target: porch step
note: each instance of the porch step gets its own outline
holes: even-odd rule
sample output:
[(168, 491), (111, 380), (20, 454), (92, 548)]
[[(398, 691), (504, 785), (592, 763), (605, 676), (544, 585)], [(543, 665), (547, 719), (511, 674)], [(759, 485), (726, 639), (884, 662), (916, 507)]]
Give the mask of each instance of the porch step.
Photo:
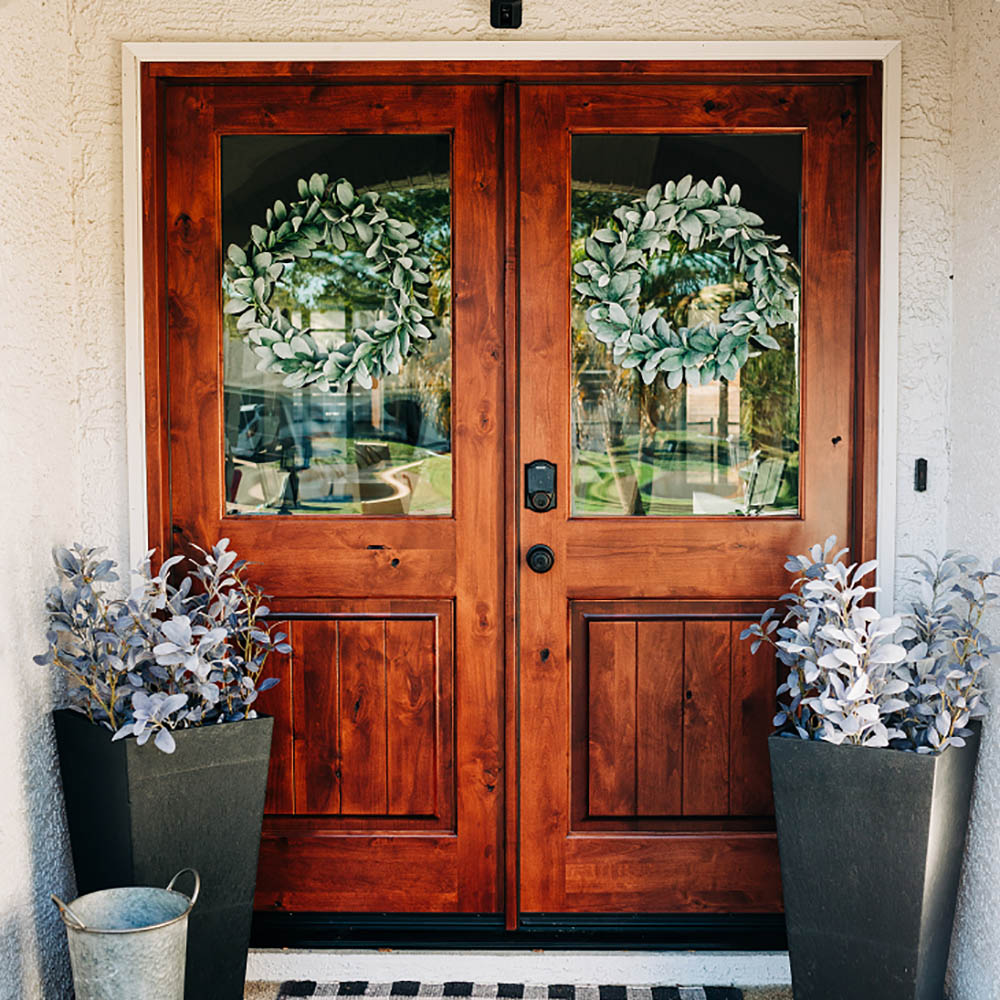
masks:
[[(389, 983), (405, 980), (428, 983), (470, 982), (475, 983), (610, 983), (628, 986), (647, 986), (652, 983), (664, 984), (763, 987), (784, 986), (791, 982), (787, 952), (656, 951), (486, 950), (443, 951), (386, 949), (252, 949), (249, 954), (247, 980), (256, 983), (279, 983), (291, 980), (310, 980), (320, 983), (359, 981)], [(780, 992), (773, 997), (746, 992), (747, 1000), (783, 1000)]]

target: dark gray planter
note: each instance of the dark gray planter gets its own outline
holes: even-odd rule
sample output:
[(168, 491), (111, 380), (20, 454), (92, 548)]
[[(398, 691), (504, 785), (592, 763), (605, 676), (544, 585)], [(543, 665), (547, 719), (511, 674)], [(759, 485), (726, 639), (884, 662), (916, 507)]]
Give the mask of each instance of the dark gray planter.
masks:
[(151, 741), (140, 748), (133, 737), (111, 743), (111, 733), (69, 709), (54, 712), (55, 726), (78, 894), (125, 885), (165, 886), (174, 873), (189, 866), (200, 872), (203, 892), (190, 916), (185, 1000), (242, 1000), (273, 722), (271, 717), (176, 731), (176, 751), (169, 755), (156, 750)]
[(937, 756), (771, 737), (769, 743), (787, 928), (795, 1000), (942, 1000), (978, 749), (978, 730), (964, 748), (951, 748)]

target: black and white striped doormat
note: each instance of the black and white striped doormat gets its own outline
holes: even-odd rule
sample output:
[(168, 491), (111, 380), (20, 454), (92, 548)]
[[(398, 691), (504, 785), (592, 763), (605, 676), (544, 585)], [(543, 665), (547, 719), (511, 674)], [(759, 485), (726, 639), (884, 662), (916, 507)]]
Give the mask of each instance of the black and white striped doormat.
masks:
[(397, 981), (389, 983), (379, 983), (364, 981), (321, 983), (307, 981), (287, 981), (281, 985), (278, 1000), (305, 997), (394, 998), (420, 998), (424, 1000), (445, 1000), (449, 998), (474, 998), (478, 1000), (743, 1000), (742, 990), (731, 987), (588, 985), (553, 984), (545, 985), (514, 983), (484, 984), (468, 982), (451, 982), (434, 984), (415, 981)]

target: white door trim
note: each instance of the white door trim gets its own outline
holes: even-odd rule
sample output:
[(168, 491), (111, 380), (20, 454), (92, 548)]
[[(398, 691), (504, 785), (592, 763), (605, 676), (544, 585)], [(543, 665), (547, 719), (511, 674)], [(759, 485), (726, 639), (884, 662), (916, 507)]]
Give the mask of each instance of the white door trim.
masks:
[(146, 62), (361, 61), (587, 60), (764, 61), (872, 60), (883, 63), (883, 91), (879, 403), (879, 433), (877, 541), (879, 605), (885, 612), (892, 609), (896, 537), (897, 403), (901, 94), (901, 44), (897, 41), (865, 40), (857, 41), (663, 41), (611, 41), (325, 42), (251, 43), (229, 42), (127, 42), (122, 45), (126, 376), (130, 559), (133, 566), (146, 551), (148, 536), (146, 481), (142, 207), (141, 67)]

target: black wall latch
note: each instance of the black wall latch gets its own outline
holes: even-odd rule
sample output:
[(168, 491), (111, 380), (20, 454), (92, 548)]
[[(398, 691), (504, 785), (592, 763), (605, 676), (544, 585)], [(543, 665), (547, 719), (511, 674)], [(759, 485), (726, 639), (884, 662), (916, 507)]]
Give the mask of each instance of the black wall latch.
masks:
[(557, 467), (552, 463), (545, 460), (537, 460), (526, 464), (525, 469), (525, 506), (530, 510), (538, 512), (544, 512), (557, 508)]
[(914, 473), (914, 490), (918, 492), (925, 492), (927, 489), (927, 478), (928, 464), (926, 459), (922, 458), (918, 458), (915, 462)]

